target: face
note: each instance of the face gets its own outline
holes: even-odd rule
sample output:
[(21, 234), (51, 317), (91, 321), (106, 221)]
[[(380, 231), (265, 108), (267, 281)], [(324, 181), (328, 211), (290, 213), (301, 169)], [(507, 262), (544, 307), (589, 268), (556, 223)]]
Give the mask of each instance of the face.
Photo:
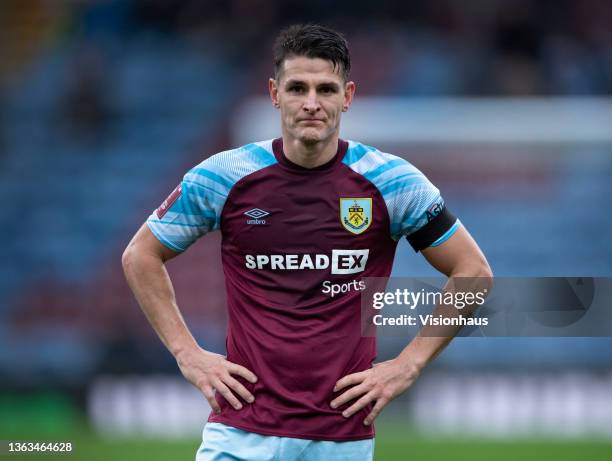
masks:
[(281, 120), (283, 136), (287, 136), (291, 140), (298, 140), (305, 144), (314, 144), (328, 140), (338, 132), (342, 112), (347, 111), (352, 101), (355, 89), (355, 82), (344, 82), (343, 78), (338, 69), (334, 69), (332, 62), (323, 59), (298, 56), (287, 59), (283, 62), (283, 68), (277, 80), (270, 78), (269, 87), (270, 95), (273, 103), (281, 112)]

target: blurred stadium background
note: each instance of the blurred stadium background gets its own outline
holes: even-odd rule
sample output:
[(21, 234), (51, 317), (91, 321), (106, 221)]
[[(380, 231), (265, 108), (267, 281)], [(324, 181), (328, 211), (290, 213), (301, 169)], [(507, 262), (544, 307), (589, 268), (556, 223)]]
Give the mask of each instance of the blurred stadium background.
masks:
[[(405, 156), (431, 178), (483, 248), (497, 276), (612, 276), (612, 265), (612, 123), (612, 3), (602, 0), (527, 1), (515, 0), (376, 2), (354, 1), (347, 5), (320, 1), (4, 0), (0, 6), (0, 200), (2, 204), (0, 289), (0, 440), (72, 440), (77, 448), (73, 459), (193, 459), (208, 410), (202, 397), (179, 377), (174, 361), (150, 329), (123, 280), (119, 255), (136, 229), (175, 186), (185, 170), (210, 154), (248, 140), (277, 136), (277, 114), (265, 100), (267, 80), (271, 73), (271, 42), (281, 25), (315, 20), (341, 29), (350, 40), (357, 91), (355, 107), (346, 115), (344, 135)], [(377, 460), (423, 457), (427, 459), (604, 459), (612, 450), (612, 341), (608, 338), (460, 338), (423, 374), (416, 386), (387, 408), (378, 425)], [(183, 313), (203, 348), (224, 352), (225, 311), (218, 235), (209, 235), (169, 265)], [(402, 243), (396, 259), (395, 275), (433, 275), (422, 259)], [(399, 338), (380, 338), (380, 359), (392, 357), (403, 345)]]

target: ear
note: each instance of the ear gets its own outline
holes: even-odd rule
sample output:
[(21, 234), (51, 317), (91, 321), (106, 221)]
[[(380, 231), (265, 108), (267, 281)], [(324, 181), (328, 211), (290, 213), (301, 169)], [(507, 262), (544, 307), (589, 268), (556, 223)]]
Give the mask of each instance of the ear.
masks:
[(348, 110), (352, 102), (356, 89), (356, 84), (352, 81), (350, 81), (345, 83), (344, 99), (343, 110), (342, 108), (343, 112), (349, 111)]
[(278, 85), (276, 80), (270, 77), (268, 86), (269, 88), (269, 92), (272, 103), (274, 107), (279, 108), (280, 104), (278, 98)]

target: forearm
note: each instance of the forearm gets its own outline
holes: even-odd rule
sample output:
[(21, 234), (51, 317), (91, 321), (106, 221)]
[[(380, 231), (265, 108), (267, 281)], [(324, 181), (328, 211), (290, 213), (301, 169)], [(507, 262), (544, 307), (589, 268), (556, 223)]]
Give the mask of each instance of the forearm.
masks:
[(169, 351), (176, 357), (180, 352), (197, 346), (196, 342), (186, 325), (177, 305), (174, 290), (169, 276), (162, 260), (156, 255), (139, 252), (132, 248), (128, 248), (123, 256), (122, 262), (126, 279), (147, 319)]
[(396, 360), (400, 363), (407, 373), (418, 373), (430, 363), (451, 341), (453, 337), (429, 337), (418, 335), (407, 345), (397, 357)]
[[(444, 350), (461, 329), (461, 326), (433, 326), (425, 325), (419, 333), (402, 351), (397, 358), (408, 370), (418, 372), (426, 366), (440, 353)], [(442, 292), (454, 291), (473, 292), (484, 291), (485, 297), (492, 284), (492, 276), (489, 266), (485, 265), (472, 268), (459, 268), (449, 275), (449, 279)], [(448, 318), (472, 316), (475, 311), (479, 306), (473, 303), (464, 306), (460, 309), (454, 306), (450, 307), (439, 305), (433, 310), (433, 317), (443, 316)]]

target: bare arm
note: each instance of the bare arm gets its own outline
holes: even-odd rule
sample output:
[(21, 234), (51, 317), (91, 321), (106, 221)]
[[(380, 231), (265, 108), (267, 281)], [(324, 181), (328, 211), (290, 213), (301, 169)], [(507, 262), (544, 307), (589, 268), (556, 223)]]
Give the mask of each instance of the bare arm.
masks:
[[(354, 386), (340, 395), (330, 403), (335, 408), (357, 398), (355, 403), (343, 412), (344, 417), (349, 417), (372, 402), (376, 402), (372, 410), (364, 421), (365, 426), (371, 424), (387, 403), (403, 392), (414, 383), (423, 368), (435, 358), (453, 339), (453, 335), (429, 336), (422, 333), (414, 338), (395, 359), (376, 364), (371, 369), (348, 375), (337, 381), (334, 391), (339, 391), (348, 386)], [(479, 278), (483, 284), (489, 285), (492, 278), (492, 272), (481, 250), (465, 228), (461, 226), (452, 237), (438, 247), (430, 247), (422, 251), (423, 255), (434, 268), (448, 276), (450, 280), (455, 277), (468, 277)]]
[[(452, 283), (453, 278), (478, 278), (478, 284), (483, 286), (478, 288), (489, 288), (493, 276), (489, 265), (483, 253), (466, 229), (462, 225), (448, 241), (439, 246), (424, 249), (422, 253), (429, 263), (440, 272), (446, 275)], [(419, 371), (434, 359), (450, 342), (455, 335), (449, 334), (439, 335), (435, 334), (430, 335), (425, 331), (421, 331), (400, 354), (397, 359), (405, 363), (408, 368), (413, 367)], [(459, 331), (457, 327), (455, 334)]]
[(231, 375), (239, 375), (251, 382), (258, 380), (252, 372), (241, 366), (227, 361), (224, 356), (203, 350), (199, 346), (185, 323), (176, 302), (174, 290), (164, 263), (179, 254), (169, 249), (159, 242), (145, 223), (135, 235), (123, 253), (122, 264), (127, 281), (148, 320), (162, 341), (175, 358), (181, 371), (187, 380), (200, 389), (214, 410), (219, 413), (220, 408), (214, 396), (215, 391), (219, 391), (234, 408), (239, 409), (243, 406), (232, 392), (232, 390), (248, 402), (253, 402), (254, 396)]
[(196, 347), (196, 342), (186, 325), (177, 306), (173, 287), (164, 263), (179, 254), (161, 244), (144, 223), (135, 235), (125, 250), (122, 257), (122, 264), (127, 281), (144, 313), (164, 344), (174, 356), (185, 350)]

